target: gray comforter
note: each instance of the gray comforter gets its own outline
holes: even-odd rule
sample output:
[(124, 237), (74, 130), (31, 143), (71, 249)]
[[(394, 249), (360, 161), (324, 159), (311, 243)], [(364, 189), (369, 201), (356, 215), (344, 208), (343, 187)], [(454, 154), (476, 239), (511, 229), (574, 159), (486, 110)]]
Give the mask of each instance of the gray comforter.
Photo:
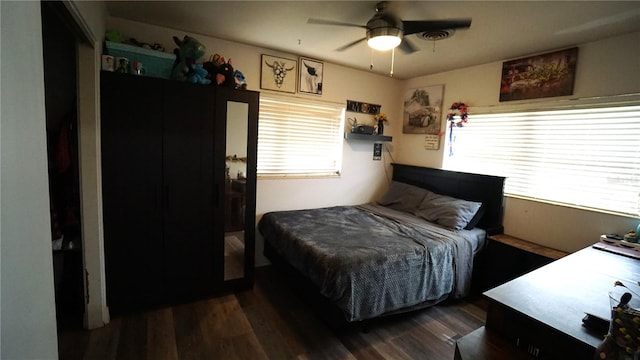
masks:
[(348, 321), (362, 320), (439, 302), (450, 296), (457, 298), (466, 295), (469, 291), (473, 256), (478, 239), (484, 240), (484, 233), (461, 231), (451, 231), (408, 214), (373, 204), (355, 206), (340, 206), (317, 209), (273, 212), (265, 214), (258, 225), (265, 240), (283, 257), (317, 286), (322, 294), (343, 310)]

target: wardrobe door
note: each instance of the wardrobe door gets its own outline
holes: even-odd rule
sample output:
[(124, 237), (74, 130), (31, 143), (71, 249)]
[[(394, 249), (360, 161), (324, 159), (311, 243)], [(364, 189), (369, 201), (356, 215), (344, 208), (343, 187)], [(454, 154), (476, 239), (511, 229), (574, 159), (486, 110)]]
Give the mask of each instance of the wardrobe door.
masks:
[[(224, 189), (224, 195), (217, 204), (224, 216), (216, 218), (216, 230), (223, 235), (224, 241), (216, 241), (216, 248), (218, 271), (223, 271), (223, 289), (228, 290), (241, 290), (249, 288), (253, 285), (255, 257), (255, 219), (258, 115), (259, 101), (259, 93), (251, 91), (243, 91), (220, 88), (216, 98), (216, 118), (224, 121), (221, 129), (223, 142), (216, 143), (216, 164), (221, 163), (216, 168), (216, 183), (226, 184), (219, 187)], [(223, 173), (225, 167), (229, 169), (227, 179)]]
[(133, 309), (161, 302), (163, 298), (163, 278), (164, 248), (162, 232), (162, 209), (161, 205), (162, 173), (162, 110), (159, 105), (161, 97), (161, 81), (150, 78), (141, 78), (125, 75), (103, 72), (101, 78), (101, 130), (103, 209), (107, 302), (114, 314), (126, 309)]
[(168, 82), (164, 88), (164, 177), (164, 232), (166, 251), (167, 286), (172, 302), (185, 301), (210, 294), (215, 289), (214, 278), (213, 239), (214, 199), (213, 184), (214, 122), (215, 88), (206, 86), (175, 82)]

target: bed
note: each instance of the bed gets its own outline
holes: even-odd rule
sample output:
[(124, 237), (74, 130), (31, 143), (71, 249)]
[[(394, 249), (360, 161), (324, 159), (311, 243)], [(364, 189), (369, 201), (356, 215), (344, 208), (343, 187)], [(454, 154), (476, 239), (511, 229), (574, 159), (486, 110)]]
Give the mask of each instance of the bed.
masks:
[(434, 305), (448, 298), (462, 298), (470, 293), (474, 257), (484, 248), (487, 234), (502, 233), (503, 191), (504, 178), (399, 164), (393, 164), (393, 177), (388, 191), (381, 199), (367, 204), (310, 209), (270, 212), (263, 215), (258, 225), (265, 242), (265, 254), (274, 264), (286, 267), (295, 277), (300, 285), (334, 308), (349, 322), (366, 320)]

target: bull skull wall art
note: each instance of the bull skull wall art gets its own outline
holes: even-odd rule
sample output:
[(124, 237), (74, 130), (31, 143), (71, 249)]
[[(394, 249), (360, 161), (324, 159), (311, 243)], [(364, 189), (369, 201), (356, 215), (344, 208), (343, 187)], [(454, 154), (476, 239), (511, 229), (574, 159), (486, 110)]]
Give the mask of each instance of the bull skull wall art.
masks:
[(262, 55), (261, 72), (261, 88), (263, 89), (295, 93), (296, 89), (297, 71), (297, 61), (289, 59), (276, 57), (268, 55)]

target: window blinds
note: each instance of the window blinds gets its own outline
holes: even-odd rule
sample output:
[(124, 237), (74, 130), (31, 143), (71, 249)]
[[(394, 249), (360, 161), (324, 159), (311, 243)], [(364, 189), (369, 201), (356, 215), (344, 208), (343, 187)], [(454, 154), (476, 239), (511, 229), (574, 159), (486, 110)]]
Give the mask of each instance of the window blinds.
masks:
[(445, 151), (443, 165), (446, 169), (506, 176), (505, 193), (577, 206), (633, 215), (639, 215), (640, 187), (640, 105), (634, 104), (629, 106), (612, 106), (563, 110), (533, 111), (487, 114), (470, 114), (468, 124), (461, 128), (454, 128), (449, 144), (451, 152)]
[(337, 104), (289, 97), (285, 98), (261, 94), (260, 104), (258, 140), (258, 163), (257, 168), (258, 176), (272, 176), (276, 177), (291, 176), (297, 177), (312, 176), (330, 176), (339, 174), (341, 168), (344, 107)]

